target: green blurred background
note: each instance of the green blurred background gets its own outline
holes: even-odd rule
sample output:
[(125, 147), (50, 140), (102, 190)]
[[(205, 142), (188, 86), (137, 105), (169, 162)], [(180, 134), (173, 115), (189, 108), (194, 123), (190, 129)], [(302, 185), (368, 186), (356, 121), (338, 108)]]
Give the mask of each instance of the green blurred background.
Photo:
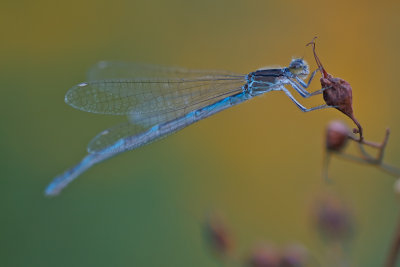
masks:
[[(380, 142), (388, 125), (393, 133), (385, 156), (387, 162), (400, 165), (400, 143), (398, 67), (400, 60), (400, 26), (400, 1), (375, 1), (370, 3), (353, 1), (172, 1), (81, 1), (66, 1), (3, 1), (0, 13), (1, 36), (0, 85), (1, 95), (0, 168), (0, 266), (218, 266), (202, 237), (202, 224), (206, 213), (212, 209), (222, 212), (235, 236), (238, 251), (244, 256), (255, 242), (266, 240), (282, 246), (295, 241), (302, 243), (316, 255), (323, 255), (323, 245), (310, 224), (310, 207), (315, 196), (325, 191), (335, 191), (352, 206), (357, 224), (356, 236), (351, 245), (350, 258), (351, 266), (378, 266), (384, 262), (396, 223), (399, 203), (393, 192), (393, 178), (374, 168), (333, 160), (330, 173), (335, 182), (327, 185), (320, 177), (323, 151), (324, 128), (328, 121), (339, 118), (351, 122), (334, 109), (302, 114), (282, 93), (272, 93), (223, 112), (196, 124), (164, 140), (112, 159), (89, 170), (56, 198), (44, 198), (43, 190), (53, 177), (76, 163), (85, 155), (86, 144), (96, 133), (126, 118), (90, 114), (75, 110), (62, 101), (68, 88), (84, 80), (88, 68), (99, 60), (116, 60), (135, 61), (202, 69), (224, 69), (244, 73), (269, 65), (287, 65), (293, 56), (303, 56), (315, 68), (311, 50), (304, 45), (318, 34), (318, 52), (327, 71), (352, 83), (356, 116), (364, 126), (367, 139)], [(317, 97), (312, 100), (301, 100), (308, 107), (323, 102)], [(320, 87), (317, 81), (312, 88)]]

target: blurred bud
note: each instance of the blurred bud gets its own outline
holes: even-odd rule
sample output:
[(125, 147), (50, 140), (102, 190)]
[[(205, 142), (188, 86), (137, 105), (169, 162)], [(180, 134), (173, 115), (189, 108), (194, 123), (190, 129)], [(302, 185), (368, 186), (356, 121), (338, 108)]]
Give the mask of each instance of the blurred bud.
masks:
[(301, 267), (306, 266), (307, 260), (308, 257), (306, 248), (299, 244), (293, 244), (295, 245), (288, 246), (283, 252), (280, 260), (280, 264), (279, 267)]
[(233, 241), (231, 236), (226, 226), (220, 216), (216, 214), (211, 214), (208, 218), (205, 227), (205, 234), (206, 238), (209, 242), (215, 252), (222, 256), (229, 254), (233, 247)]
[(398, 178), (394, 184), (394, 190), (396, 194), (400, 196), (400, 178)]
[(340, 121), (331, 121), (328, 125), (326, 131), (326, 148), (329, 150), (335, 151), (339, 151), (343, 149), (347, 143), (350, 131), (346, 124)]
[(252, 253), (249, 262), (249, 266), (254, 267), (279, 267), (280, 261), (280, 256), (277, 250), (273, 246), (269, 245), (263, 245), (263, 246), (256, 248)]
[(315, 218), (317, 227), (322, 237), (327, 241), (345, 241), (352, 237), (353, 231), (353, 220), (351, 212), (348, 209), (340, 200), (331, 196), (327, 197), (325, 196), (317, 205)]

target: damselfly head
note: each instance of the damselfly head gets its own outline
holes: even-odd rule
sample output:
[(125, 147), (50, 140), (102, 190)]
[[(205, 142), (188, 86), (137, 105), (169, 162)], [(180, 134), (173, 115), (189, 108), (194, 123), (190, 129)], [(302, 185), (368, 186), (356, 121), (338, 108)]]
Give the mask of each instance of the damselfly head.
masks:
[(309, 67), (306, 61), (301, 58), (296, 58), (292, 60), (288, 68), (289, 68), (290, 72), (298, 76), (307, 76), (309, 73)]

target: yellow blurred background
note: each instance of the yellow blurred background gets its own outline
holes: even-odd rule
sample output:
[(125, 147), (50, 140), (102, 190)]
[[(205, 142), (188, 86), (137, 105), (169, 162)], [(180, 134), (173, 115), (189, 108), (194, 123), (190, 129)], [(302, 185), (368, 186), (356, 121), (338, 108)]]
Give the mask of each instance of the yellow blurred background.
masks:
[[(0, 12), (1, 42), (0, 77), (1, 103), (0, 254), (0, 266), (219, 266), (202, 238), (201, 227), (206, 213), (215, 209), (223, 213), (234, 233), (239, 254), (245, 255), (253, 244), (265, 240), (282, 246), (292, 242), (302, 243), (316, 255), (322, 255), (324, 246), (310, 223), (310, 208), (315, 197), (325, 191), (337, 192), (352, 207), (356, 222), (356, 234), (348, 252), (351, 266), (379, 266), (384, 262), (396, 224), (399, 203), (393, 192), (394, 178), (376, 169), (334, 159), (329, 172), (334, 183), (326, 184), (321, 177), (325, 124), (333, 119), (349, 120), (334, 109), (303, 113), (282, 93), (271, 93), (213, 116), (161, 141), (117, 157), (94, 167), (69, 186), (60, 196), (50, 199), (44, 197), (43, 190), (53, 177), (79, 161), (86, 154), (86, 145), (92, 137), (102, 130), (127, 118), (84, 113), (70, 107), (62, 101), (68, 88), (84, 80), (88, 67), (101, 60), (135, 61), (200, 69), (223, 69), (244, 73), (269, 65), (287, 65), (294, 56), (304, 56), (314, 70), (315, 66), (311, 50), (304, 45), (317, 35), (317, 47), (320, 58), (328, 72), (349, 81), (352, 85), (355, 114), (364, 127), (366, 139), (377, 141), (383, 139), (385, 127), (391, 127), (392, 133), (385, 159), (389, 163), (400, 166), (400, 143), (398, 67), (400, 60), (400, 1), (363, 2), (353, 1), (160, 1), (41, 1), (34, 1), (4, 1)], [(321, 97), (301, 101), (308, 107), (322, 103)], [(319, 83), (315, 81), (313, 89), (319, 89)]]

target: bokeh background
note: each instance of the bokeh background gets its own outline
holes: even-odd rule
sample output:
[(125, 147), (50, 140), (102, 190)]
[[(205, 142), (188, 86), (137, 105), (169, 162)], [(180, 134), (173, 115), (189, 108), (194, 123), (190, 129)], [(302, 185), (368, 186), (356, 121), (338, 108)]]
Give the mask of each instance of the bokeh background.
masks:
[[(68, 88), (84, 80), (88, 67), (100, 60), (136, 61), (201, 69), (223, 69), (244, 73), (269, 65), (287, 65), (293, 56), (303, 56), (315, 68), (311, 50), (304, 45), (318, 34), (318, 52), (327, 71), (352, 83), (356, 116), (364, 126), (366, 139), (379, 141), (383, 138), (385, 128), (390, 126), (392, 133), (385, 159), (388, 163), (400, 165), (400, 124), (398, 120), (400, 92), (398, 84), (400, 34), (400, 1), (359, 2), (355, 1), (186, 1), (180, 0), (38, 1), (3, 1), (0, 13), (1, 42), (0, 79), (1, 100), (0, 163), (0, 266), (219, 266), (202, 237), (202, 225), (206, 214), (211, 210), (217, 210), (223, 214), (235, 236), (236, 248), (240, 255), (245, 255), (255, 243), (266, 240), (279, 246), (294, 242), (302, 243), (318, 257), (324, 254), (324, 245), (310, 223), (310, 210), (315, 197), (327, 192), (335, 192), (351, 206), (356, 222), (356, 234), (348, 251), (350, 266), (379, 266), (384, 262), (397, 221), (399, 203), (393, 191), (394, 178), (371, 167), (333, 160), (330, 172), (333, 183), (327, 185), (321, 177), (325, 125), (332, 119), (348, 120), (335, 109), (302, 114), (282, 93), (272, 93), (213, 116), (159, 142), (119, 156), (89, 170), (56, 198), (44, 198), (43, 190), (53, 177), (79, 161), (85, 154), (86, 145), (92, 137), (102, 130), (126, 118), (96, 115), (74, 110), (62, 101)], [(302, 101), (309, 106), (322, 103), (322, 97)], [(312, 88), (318, 89), (318, 81)]]

